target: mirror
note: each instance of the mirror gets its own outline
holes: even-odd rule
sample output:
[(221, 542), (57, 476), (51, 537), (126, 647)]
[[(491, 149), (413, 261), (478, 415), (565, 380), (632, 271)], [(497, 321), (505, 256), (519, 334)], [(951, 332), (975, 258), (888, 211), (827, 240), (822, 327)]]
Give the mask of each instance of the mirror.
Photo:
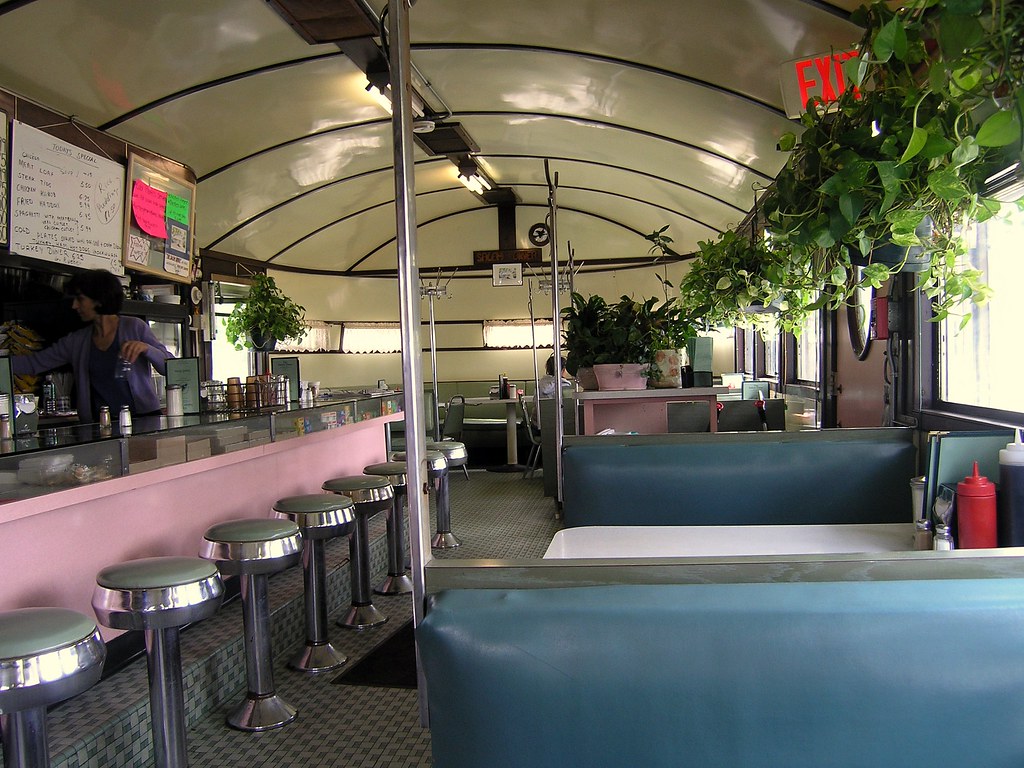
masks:
[[(871, 329), (873, 317), (875, 292), (873, 287), (858, 284), (851, 297), (851, 301), (847, 308), (848, 327), (853, 351), (858, 360), (864, 360), (869, 353), (871, 340)], [(857, 267), (852, 278), (859, 283), (862, 277), (862, 268)]]

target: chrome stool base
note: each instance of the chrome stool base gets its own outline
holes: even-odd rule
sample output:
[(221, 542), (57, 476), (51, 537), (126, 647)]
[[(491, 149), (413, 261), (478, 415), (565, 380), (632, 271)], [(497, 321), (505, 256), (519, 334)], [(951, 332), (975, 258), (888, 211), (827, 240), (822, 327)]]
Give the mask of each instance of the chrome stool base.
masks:
[(307, 644), (300, 653), (295, 656), (289, 663), (290, 668), (311, 674), (317, 674), (338, 669), (347, 662), (347, 657), (328, 642), (314, 644)]
[(227, 723), (232, 727), (242, 731), (255, 732), (273, 729), (283, 726), (295, 720), (297, 716), (297, 710), (274, 693), (266, 696), (259, 696), (249, 695), (239, 708), (227, 717)]
[(374, 589), (374, 593), (382, 595), (399, 595), (412, 593), (413, 589), (413, 584), (411, 578), (405, 573), (398, 575), (388, 575), (379, 586)]
[(431, 547), (435, 549), (453, 549), (459, 547), (463, 542), (450, 531), (443, 532), (438, 531), (434, 535), (431, 541)]
[(373, 604), (358, 606), (352, 605), (348, 608), (344, 616), (337, 621), (338, 626), (349, 629), (360, 630), (381, 625), (388, 621), (388, 617), (377, 609)]

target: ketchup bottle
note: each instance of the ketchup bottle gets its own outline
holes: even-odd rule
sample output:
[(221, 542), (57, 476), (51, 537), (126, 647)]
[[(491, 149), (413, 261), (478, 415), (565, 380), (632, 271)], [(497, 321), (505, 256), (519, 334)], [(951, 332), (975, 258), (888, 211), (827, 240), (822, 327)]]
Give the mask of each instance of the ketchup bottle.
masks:
[(956, 507), (958, 542), (959, 548), (993, 548), (997, 546), (996, 501), (995, 486), (988, 478), (979, 475), (977, 460), (973, 466), (973, 474), (958, 483)]

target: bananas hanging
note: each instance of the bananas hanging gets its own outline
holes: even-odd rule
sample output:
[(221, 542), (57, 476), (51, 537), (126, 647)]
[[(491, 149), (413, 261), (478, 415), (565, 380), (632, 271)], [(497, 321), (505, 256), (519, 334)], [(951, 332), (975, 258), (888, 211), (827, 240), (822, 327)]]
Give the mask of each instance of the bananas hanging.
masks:
[[(41, 350), (45, 344), (42, 337), (32, 329), (12, 321), (9, 321), (0, 325), (0, 349), (7, 349), (11, 355), (24, 355)], [(40, 377), (28, 374), (15, 374), (14, 379), (14, 386), (15, 394), (30, 394), (35, 393), (39, 385)]]

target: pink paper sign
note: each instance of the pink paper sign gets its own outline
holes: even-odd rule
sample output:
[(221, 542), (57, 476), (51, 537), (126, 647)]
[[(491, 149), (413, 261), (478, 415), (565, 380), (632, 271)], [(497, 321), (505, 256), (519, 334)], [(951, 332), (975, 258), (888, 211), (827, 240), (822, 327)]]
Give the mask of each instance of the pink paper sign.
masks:
[(132, 191), (132, 212), (141, 230), (150, 235), (162, 239), (166, 239), (165, 213), (166, 209), (167, 193), (156, 189), (137, 178), (134, 183)]

